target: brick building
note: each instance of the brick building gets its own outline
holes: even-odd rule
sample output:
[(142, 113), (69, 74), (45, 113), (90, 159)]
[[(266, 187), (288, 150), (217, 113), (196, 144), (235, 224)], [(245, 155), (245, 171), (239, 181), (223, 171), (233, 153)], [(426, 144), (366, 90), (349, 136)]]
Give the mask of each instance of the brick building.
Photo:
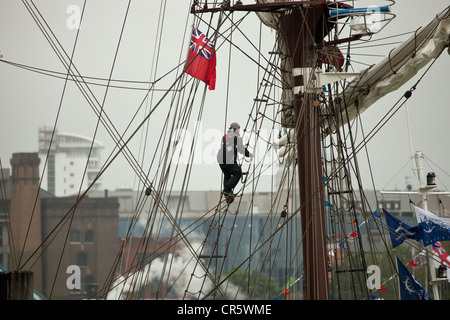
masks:
[[(48, 198), (42, 200), (42, 232), (47, 241), (45, 245), (47, 251), (42, 258), (44, 270), (44, 293), (49, 294), (49, 290), (54, 286), (54, 297), (66, 299), (95, 298), (95, 293), (100, 290), (106, 279), (117, 256), (119, 243), (117, 234), (118, 226), (118, 205), (117, 198), (84, 198), (78, 205), (76, 196), (66, 198)], [(65, 283), (70, 274), (66, 271), (69, 266), (79, 266), (81, 273), (80, 289), (69, 289)]]
[[(119, 244), (118, 237), (118, 199), (113, 197), (94, 198), (84, 197), (81, 201), (77, 201), (77, 197), (55, 197), (39, 187), (39, 158), (37, 153), (16, 153), (11, 160), (11, 177), (8, 170), (2, 170), (2, 203), (0, 213), (0, 256), (3, 269), (12, 270), (19, 268), (34, 271), (34, 289), (45, 296), (55, 299), (80, 299), (92, 296), (103, 284), (118, 253)], [(66, 282), (69, 276), (68, 267), (74, 265), (80, 267), (80, 289), (69, 289)]]
[(39, 192), (39, 165), (40, 161), (37, 154), (33, 153), (17, 153), (12, 156), (11, 163), (12, 169), (10, 199), (10, 231), (13, 237), (9, 237), (10, 241), (10, 252), (12, 267), (15, 269), (20, 269), (31, 270), (35, 274), (34, 279), (35, 288), (43, 288), (42, 283), (42, 279), (39, 275), (43, 273), (41, 260), (32, 260), (35, 256), (39, 257), (42, 253), (40, 245), (42, 241), (41, 210)]

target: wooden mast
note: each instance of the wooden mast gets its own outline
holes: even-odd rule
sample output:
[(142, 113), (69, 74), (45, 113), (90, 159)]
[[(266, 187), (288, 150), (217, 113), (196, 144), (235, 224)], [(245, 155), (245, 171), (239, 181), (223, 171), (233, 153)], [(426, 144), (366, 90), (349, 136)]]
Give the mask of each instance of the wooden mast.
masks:
[[(319, 108), (314, 107), (315, 93), (307, 90), (307, 76), (293, 74), (293, 80), (294, 88), (304, 88), (298, 92), (294, 92), (293, 100), (297, 138), (297, 159), (301, 208), (301, 215), (303, 250), (304, 280), (304, 300), (327, 300), (329, 296), (325, 230), (324, 200), (321, 152), (321, 139), (319, 121)], [(280, 20), (280, 30), (291, 57), (293, 70), (306, 70), (305, 68), (316, 68), (316, 44), (322, 42), (324, 35), (323, 9), (323, 5), (300, 7), (282, 14)]]

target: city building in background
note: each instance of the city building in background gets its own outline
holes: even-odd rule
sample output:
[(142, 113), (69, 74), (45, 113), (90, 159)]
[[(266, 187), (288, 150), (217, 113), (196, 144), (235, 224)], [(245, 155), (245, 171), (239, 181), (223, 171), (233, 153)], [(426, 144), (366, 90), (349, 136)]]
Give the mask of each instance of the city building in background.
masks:
[[(279, 199), (285, 199), (289, 206), (273, 205), (275, 194), (261, 192), (244, 194), (228, 208), (228, 215), (213, 210), (220, 198), (219, 191), (171, 191), (159, 195), (166, 205), (162, 209), (142, 190), (134, 190), (125, 184), (114, 190), (104, 189), (99, 178), (80, 202), (77, 197), (78, 192), (86, 189), (95, 179), (100, 169), (102, 144), (80, 135), (60, 133), (48, 127), (39, 129), (39, 152), (13, 154), (10, 160), (11, 170), (3, 164), (0, 173), (2, 200), (0, 204), (0, 270), (12, 270), (29, 265), (34, 274), (34, 287), (45, 296), (57, 299), (76, 299), (95, 298), (111, 275), (135, 279), (145, 275), (140, 296), (129, 296), (123, 285), (118, 288), (125, 293), (111, 294), (109, 298), (125, 298), (156, 299), (160, 298), (183, 299), (186, 293), (175, 285), (178, 280), (184, 283), (196, 281), (192, 265), (196, 263), (183, 241), (172, 242), (174, 231), (181, 232), (198, 251), (198, 257), (213, 270), (226, 274), (238, 266), (251, 272), (258, 268), (281, 288), (292, 279), (285, 278), (288, 270), (302, 276), (301, 257), (287, 249), (300, 246), (302, 240), (299, 216), (290, 219), (281, 231), (273, 234), (298, 207), (298, 194), (289, 194), (284, 189)], [(366, 192), (367, 212), (357, 214), (358, 221), (362, 221), (359, 231), (364, 236), (361, 244), (366, 252), (370, 251), (368, 233), (376, 245), (380, 247), (386, 236), (386, 230), (379, 230), (370, 218), (373, 214), (380, 219), (384, 219), (381, 208), (411, 225), (416, 224), (411, 205), (420, 205), (422, 198), (413, 192), (411, 185), (406, 184), (405, 190)], [(430, 194), (428, 200), (429, 210), (443, 217), (449, 216), (450, 199), (448, 195)], [(188, 270), (174, 279), (169, 278), (161, 287), (159, 280), (165, 272), (156, 268), (170, 260), (174, 267)], [(82, 288), (75, 290), (67, 287), (67, 268), (74, 265), (81, 268)], [(351, 231), (351, 215), (347, 219), (349, 229), (328, 232), (330, 251), (333, 239), (340, 239)], [(356, 197), (353, 205), (343, 202), (342, 208), (349, 212), (356, 206), (362, 206), (362, 201)], [(178, 230), (165, 218), (165, 214), (177, 217)], [(327, 201), (323, 204), (328, 217), (334, 205)], [(151, 261), (152, 273), (148, 268)], [(117, 268), (110, 269), (117, 262)]]
[[(79, 191), (84, 191), (95, 179), (101, 167), (101, 151), (104, 147), (101, 142), (76, 134), (70, 133), (61, 133), (51, 127), (43, 127), (39, 129), (39, 157), (41, 161), (40, 167), (41, 173), (43, 170), (41, 187), (56, 196), (66, 196), (78, 194)], [(102, 190), (102, 180), (100, 177), (91, 188), (94, 190)]]
[[(33, 288), (44, 296), (54, 299), (80, 299), (94, 297), (99, 285), (103, 284), (117, 255), (119, 242), (117, 234), (118, 226), (118, 199), (113, 197), (84, 198), (79, 202), (76, 196), (57, 197), (39, 187), (39, 169), (40, 161), (37, 153), (15, 153), (11, 160), (11, 170), (2, 168), (2, 195), (6, 196), (0, 201), (0, 270), (29, 270), (33, 272)], [(76, 265), (81, 269), (80, 279), (81, 287), (75, 290), (68, 287), (66, 281), (68, 267)]]

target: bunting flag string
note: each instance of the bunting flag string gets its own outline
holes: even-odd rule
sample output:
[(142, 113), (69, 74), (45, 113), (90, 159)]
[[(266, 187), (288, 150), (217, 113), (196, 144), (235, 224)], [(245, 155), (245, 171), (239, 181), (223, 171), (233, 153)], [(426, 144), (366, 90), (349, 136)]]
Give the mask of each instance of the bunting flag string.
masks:
[[(293, 276), (292, 278), (291, 276), (290, 278), (287, 283), (286, 282), (285, 289), (282, 291), (281, 291), (279, 295), (283, 294), (287, 296), (288, 295), (292, 293), (292, 292), (288, 290), (297, 282), (302, 279), (303, 276), (301, 276), (294, 280)], [(280, 300), (277, 295), (273, 300)]]
[[(337, 246), (345, 250), (347, 250), (347, 248), (345, 246), (345, 239), (349, 240), (347, 241), (352, 241), (356, 239), (358, 236), (358, 234), (355, 227), (358, 226), (358, 230), (359, 229), (366, 223), (366, 221), (362, 221), (359, 225), (357, 225), (357, 221), (351, 221), (350, 224), (353, 228), (353, 231), (346, 236)], [(330, 250), (328, 253), (328, 255), (333, 256), (335, 256), (335, 254), (334, 250)], [(326, 237), (328, 241), (331, 241), (328, 237), (327, 235)], [(332, 205), (328, 203), (329, 206), (333, 206)], [(376, 214), (377, 210), (373, 213)], [(379, 217), (378, 215), (375, 216)], [(327, 201), (324, 202), (327, 203)], [(327, 205), (328, 204), (324, 205), (327, 206)]]
[(380, 218), (382, 217), (378, 214), (378, 210), (375, 210), (373, 213), (374, 216), (378, 218)]
[(354, 231), (350, 234), (349, 235), (349, 236), (354, 238), (358, 236), (358, 234), (356, 232), (356, 230)]
[(422, 261), (422, 259), (425, 254), (425, 250), (422, 250), (421, 252), (411, 259), (408, 263), (409, 264), (414, 267), (417, 267)]
[[(356, 237), (358, 237), (356, 230), (354, 230), (346, 236), (346, 239), (351, 241), (354, 240), (355, 240)], [(345, 245), (345, 239), (343, 240), (338, 245), (338, 246), (346, 250)], [(360, 228), (365, 224), (365, 221), (364, 221), (357, 227)], [(354, 226), (356, 225), (356, 222), (354, 221), (351, 223), (353, 227)], [(333, 254), (330, 254), (333, 251), (332, 249), (329, 253), (330, 255), (333, 255), (334, 257), (334, 252)]]
[(385, 286), (386, 284), (397, 276), (397, 274), (394, 274), (381, 284), (379, 288), (374, 290), (373, 291), (369, 296), (369, 298), (373, 299), (377, 299), (378, 297), (379, 296), (374, 296), (373, 293), (375, 293), (379, 291), (385, 292), (388, 289)]
[(413, 266), (413, 267), (417, 267), (418, 263), (415, 262), (414, 259), (410, 261), (409, 260), (409, 264)]
[(286, 295), (288, 295), (292, 292), (290, 292), (286, 289), (281, 292), (285, 294)]

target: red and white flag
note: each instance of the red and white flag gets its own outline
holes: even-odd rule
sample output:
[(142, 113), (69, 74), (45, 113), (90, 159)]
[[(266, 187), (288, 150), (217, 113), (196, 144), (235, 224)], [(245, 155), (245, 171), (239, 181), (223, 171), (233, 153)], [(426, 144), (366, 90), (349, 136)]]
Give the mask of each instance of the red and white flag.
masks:
[(442, 246), (440, 242), (438, 241), (439, 242), (435, 242), (432, 246), (434, 252), (439, 256), (441, 265), (447, 265), (447, 267), (450, 267), (450, 256)]
[(216, 76), (216, 57), (214, 45), (201, 31), (194, 27), (191, 39), (185, 72), (207, 84), (210, 91), (215, 89)]

